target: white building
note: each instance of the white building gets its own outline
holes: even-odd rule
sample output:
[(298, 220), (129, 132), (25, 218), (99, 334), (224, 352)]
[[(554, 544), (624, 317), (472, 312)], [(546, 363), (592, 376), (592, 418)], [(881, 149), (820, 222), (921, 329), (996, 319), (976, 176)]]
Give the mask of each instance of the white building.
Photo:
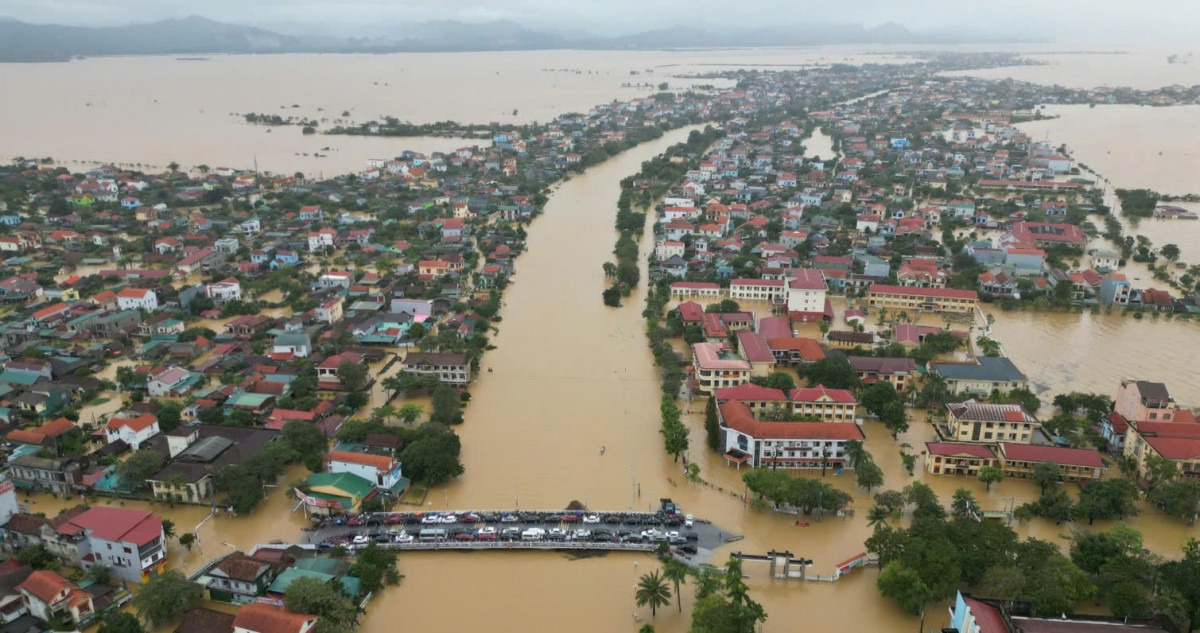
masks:
[(788, 312), (823, 313), (825, 309), (826, 286), (823, 274), (817, 269), (800, 268), (791, 271), (791, 278), (788, 282), (786, 295)]
[(308, 247), (310, 252), (314, 252), (319, 251), (326, 247), (334, 247), (334, 240), (336, 236), (336, 232), (330, 229), (322, 229), (308, 234)]
[(326, 457), (326, 470), (331, 473), (350, 473), (369, 481), (378, 488), (385, 489), (391, 489), (403, 480), (400, 463), (392, 457), (370, 453), (339, 450), (334, 449)]
[(685, 247), (684, 242), (672, 240), (663, 240), (657, 244), (655, 251), (656, 258), (661, 261), (665, 261), (674, 256), (683, 257), (685, 252)]
[(335, 288), (349, 288), (353, 282), (353, 276), (350, 272), (338, 271), (329, 271), (319, 276), (318, 283), (322, 289)]
[(109, 420), (105, 428), (106, 443), (112, 443), (118, 440), (122, 440), (134, 450), (138, 449), (142, 443), (160, 432), (159, 422), (153, 414), (147, 413), (134, 418), (115, 417)]
[(854, 464), (848, 463), (845, 451), (848, 441), (863, 441), (865, 437), (858, 425), (852, 422), (767, 422), (756, 420), (745, 403), (732, 400), (719, 405), (718, 410), (723, 436), (724, 456), (728, 462), (759, 467), (797, 469), (852, 468)]
[(229, 301), (237, 300), (241, 300), (242, 294), (240, 283), (236, 278), (230, 277), (221, 281), (205, 285), (205, 295), (219, 305)]
[(179, 367), (168, 367), (150, 375), (147, 381), (147, 388), (151, 397), (163, 397), (168, 396), (181, 387), (191, 378), (189, 370)]
[(144, 309), (148, 311), (152, 311), (158, 308), (158, 302), (156, 294), (151, 289), (127, 288), (120, 291), (117, 295), (118, 306), (121, 310), (138, 309)]

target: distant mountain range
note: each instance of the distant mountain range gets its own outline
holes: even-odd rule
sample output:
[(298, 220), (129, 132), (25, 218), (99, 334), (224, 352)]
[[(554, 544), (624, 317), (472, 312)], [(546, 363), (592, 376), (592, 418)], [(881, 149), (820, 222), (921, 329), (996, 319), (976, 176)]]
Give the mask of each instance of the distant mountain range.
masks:
[[(387, 37), (355, 38), (286, 35), (260, 28), (223, 23), (196, 16), (186, 18), (116, 27), (87, 27), (33, 24), (0, 17), (0, 62), (60, 61), (85, 56), (286, 53), (361, 53), (506, 50), (585, 49), (639, 49), (825, 45), (830, 44), (942, 44), (958, 42), (953, 35), (929, 33), (914, 34), (900, 24), (887, 24), (869, 29), (856, 25), (806, 25), (804, 29), (782, 28), (713, 30), (704, 28), (659, 30), (614, 37), (598, 37), (584, 33), (537, 30), (506, 20), (478, 23), (440, 21), (401, 25)], [(979, 42), (977, 33), (971, 41)]]

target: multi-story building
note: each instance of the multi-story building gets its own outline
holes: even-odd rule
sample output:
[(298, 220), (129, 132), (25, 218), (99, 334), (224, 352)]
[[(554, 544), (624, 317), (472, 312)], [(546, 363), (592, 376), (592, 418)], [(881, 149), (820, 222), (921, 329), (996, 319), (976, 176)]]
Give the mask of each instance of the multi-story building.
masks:
[(960, 443), (926, 442), (926, 448), (925, 466), (928, 472), (935, 474), (977, 476), (981, 468), (989, 466), (998, 466), (999, 462), (990, 446), (980, 444)]
[(705, 342), (692, 344), (693, 358), (696, 375), (696, 388), (703, 394), (712, 394), (715, 389), (740, 385), (749, 381), (752, 370), (751, 364), (732, 351), (726, 343)]
[(871, 382), (882, 380), (891, 383), (897, 392), (903, 392), (916, 374), (916, 363), (910, 358), (875, 357), (871, 356), (848, 356), (847, 360), (865, 384)]
[(240, 283), (235, 277), (230, 277), (221, 281), (205, 285), (204, 292), (206, 297), (212, 299), (215, 304), (220, 305), (230, 301), (241, 300), (242, 294)]
[(1114, 411), (1130, 421), (1171, 422), (1179, 408), (1164, 383), (1133, 380), (1121, 380), (1114, 405)]
[(825, 314), (826, 292), (827, 288), (824, 276), (820, 270), (808, 268), (800, 268), (790, 271), (786, 289), (786, 300), (789, 313), (801, 313), (807, 315), (816, 315), (817, 319), (806, 319), (815, 321)]
[(1099, 452), (1094, 449), (1082, 449), (1001, 442), (998, 446), (1000, 461), (1006, 478), (1031, 478), (1034, 470), (1041, 463), (1052, 462), (1058, 466), (1060, 479), (1067, 481), (1081, 481), (1098, 480), (1104, 468)]
[(1181, 422), (1154, 422), (1129, 420), (1125, 441), (1124, 454), (1136, 462), (1139, 475), (1145, 477), (1147, 473), (1147, 459), (1152, 456), (1168, 459), (1176, 463), (1181, 474), (1195, 481), (1200, 480), (1200, 424)]
[(868, 302), (871, 307), (905, 311), (966, 313), (974, 310), (978, 302), (977, 291), (942, 288), (912, 287), (894, 285), (872, 284), (869, 289)]
[(724, 440), (724, 456), (728, 462), (740, 465), (746, 463), (752, 466), (794, 469), (819, 469), (825, 467), (852, 468), (845, 455), (846, 444), (850, 441), (861, 441), (865, 438), (859, 426), (851, 422), (770, 422), (756, 420), (746, 404), (733, 400), (717, 406)]
[(953, 394), (971, 394), (989, 397), (993, 392), (1006, 393), (1016, 389), (1029, 389), (1029, 380), (1007, 357), (990, 357), (982, 356), (976, 358), (974, 363), (940, 362), (930, 363), (930, 369), (945, 380), (948, 390)]
[(832, 389), (819, 385), (811, 388), (801, 388), (790, 390), (789, 395), (793, 415), (817, 419), (823, 422), (855, 422), (857, 402), (850, 390)]
[(411, 352), (404, 358), (403, 371), (415, 374), (435, 374), (442, 383), (457, 386), (464, 386), (468, 384), (470, 379), (470, 362), (468, 354), (420, 352)]
[(56, 531), (61, 537), (70, 538), (86, 537), (86, 554), (82, 544), (77, 546), (84, 560), (109, 567), (115, 576), (130, 582), (144, 582), (165, 566), (167, 558), (162, 519), (148, 511), (104, 506), (95, 506), (57, 525)]
[(948, 441), (980, 443), (1009, 442), (1028, 444), (1032, 441), (1033, 432), (1038, 426), (1038, 420), (1020, 404), (999, 404), (981, 403), (974, 400), (968, 400), (960, 403), (951, 403), (947, 405), (948, 415), (945, 427), (938, 427), (939, 434)]
[(121, 310), (141, 309), (148, 311), (152, 311), (157, 309), (159, 304), (156, 295), (153, 290), (137, 288), (126, 288), (117, 293), (117, 301), (118, 305)]
[(137, 450), (141, 444), (160, 432), (159, 420), (152, 413), (146, 413), (134, 418), (128, 418), (119, 416), (111, 418), (105, 426), (106, 441), (111, 444), (116, 441), (124, 441), (132, 450)]
[(43, 622), (66, 620), (78, 627), (83, 628), (94, 622), (96, 615), (92, 596), (56, 572), (49, 570), (39, 570), (31, 572), (28, 577), (14, 589), (22, 596), (30, 614)]
[(330, 474), (348, 473), (359, 477), (369, 482), (377, 488), (391, 490), (403, 481), (401, 465), (394, 457), (372, 453), (334, 449), (326, 457), (326, 469)]

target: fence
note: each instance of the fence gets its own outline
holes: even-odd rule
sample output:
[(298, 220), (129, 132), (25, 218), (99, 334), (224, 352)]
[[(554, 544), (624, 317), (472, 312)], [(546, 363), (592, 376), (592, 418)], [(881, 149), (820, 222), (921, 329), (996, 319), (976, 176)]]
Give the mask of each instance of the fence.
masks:
[(405, 551), (475, 550), (547, 550), (653, 552), (659, 546), (654, 543), (633, 543), (566, 541), (543, 541), (453, 541), (394, 543), (383, 543), (378, 546)]

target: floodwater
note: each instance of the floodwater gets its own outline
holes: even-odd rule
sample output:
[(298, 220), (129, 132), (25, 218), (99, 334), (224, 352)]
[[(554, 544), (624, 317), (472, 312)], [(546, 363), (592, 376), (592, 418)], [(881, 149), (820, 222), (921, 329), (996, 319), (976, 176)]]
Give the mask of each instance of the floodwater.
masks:
[(366, 137), (303, 135), (299, 126), (266, 127), (247, 124), (241, 115), (255, 113), (319, 120), (318, 132), (344, 122), (361, 123), (391, 115), (417, 123), (451, 120), (470, 123), (522, 124), (548, 120), (567, 112), (585, 112), (601, 102), (652, 95), (663, 80), (674, 90), (702, 84), (728, 85), (719, 80), (679, 78), (675, 75), (714, 72), (736, 67), (789, 68), (836, 63), (894, 63), (912, 61), (908, 58), (850, 47), (827, 48), (660, 51), (549, 51), (394, 54), (384, 55), (215, 55), (200, 61), (161, 56), (94, 58), (61, 63), (0, 64), (0, 84), (10, 88), (0, 106), (0, 161), (17, 157), (53, 157), (75, 171), (104, 161), (156, 172), (174, 160), (187, 170), (202, 165), (252, 169), (288, 175), (298, 171), (317, 177), (364, 170), (367, 158), (390, 158), (407, 149), (423, 152), (446, 151), (470, 144), (490, 145), (490, 139)]
[[(1058, 45), (1043, 45), (1030, 47), (996, 46), (993, 50), (1039, 51), (1025, 56), (1038, 64), (945, 73), (949, 75), (964, 75), (992, 79), (1011, 79), (1049, 85), (1059, 85), (1072, 88), (1127, 87), (1138, 89), (1154, 89), (1171, 85), (1191, 86), (1200, 83), (1200, 61), (1189, 47), (1173, 50), (1149, 50), (1142, 46), (1143, 50), (1097, 51), (1092, 47), (1087, 53), (1074, 48), (1074, 53)], [(1182, 63), (1169, 63), (1168, 57), (1179, 53)]]

